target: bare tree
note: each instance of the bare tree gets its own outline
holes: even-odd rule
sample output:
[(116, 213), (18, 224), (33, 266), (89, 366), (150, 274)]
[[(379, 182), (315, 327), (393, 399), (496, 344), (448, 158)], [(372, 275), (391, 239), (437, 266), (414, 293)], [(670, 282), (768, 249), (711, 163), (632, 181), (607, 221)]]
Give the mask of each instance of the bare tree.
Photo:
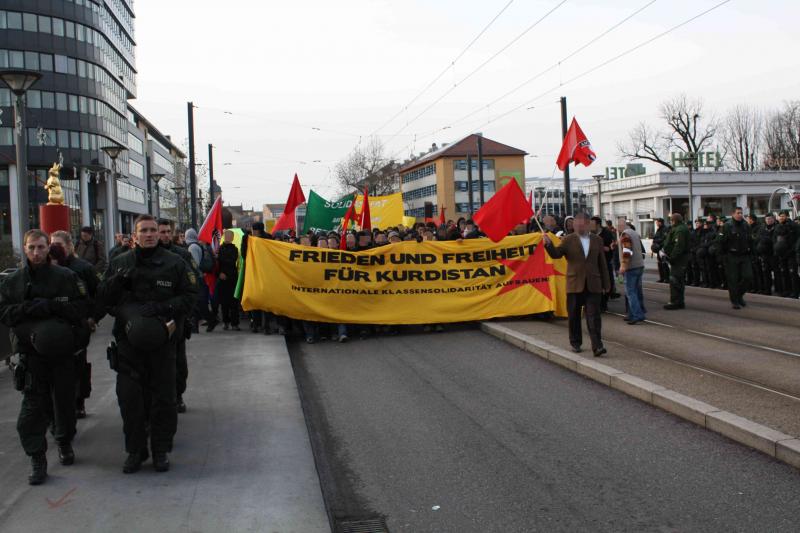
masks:
[(800, 169), (800, 101), (785, 102), (783, 109), (775, 112), (767, 119), (764, 131), (764, 142), (765, 148), (763, 156), (765, 170), (793, 170)]
[(360, 143), (346, 158), (336, 164), (334, 173), (342, 194), (348, 194), (367, 185), (371, 193), (377, 195), (388, 194), (395, 191), (397, 184), (397, 173), (393, 171), (395, 166), (392, 161), (387, 158), (384, 145), (377, 136), (373, 136), (364, 142)]
[(660, 109), (661, 118), (666, 121), (670, 129), (670, 146), (686, 152), (698, 153), (711, 143), (719, 127), (719, 122), (713, 114), (705, 115), (704, 105), (701, 99), (690, 100), (686, 95), (682, 94), (661, 104)]
[(623, 157), (632, 160), (645, 160), (654, 162), (667, 168), (672, 172), (675, 168), (666, 158), (670, 143), (668, 136), (653, 130), (645, 123), (641, 121), (629, 134), (629, 138), (627, 142), (622, 142), (618, 144), (618, 150)]
[(734, 170), (747, 171), (753, 171), (757, 169), (759, 160), (764, 128), (764, 117), (762, 112), (756, 108), (745, 105), (737, 105), (728, 112), (721, 125), (723, 144), (726, 152), (732, 160)]
[(670, 149), (675, 148), (684, 152), (697, 153), (710, 144), (718, 129), (718, 122), (713, 114), (705, 116), (703, 100), (691, 100), (683, 94), (661, 104), (659, 108), (660, 117), (666, 122), (666, 128), (655, 130), (643, 122), (630, 131), (628, 141), (619, 144), (618, 149), (622, 157), (631, 160), (648, 160), (672, 170), (676, 169), (669, 156)]

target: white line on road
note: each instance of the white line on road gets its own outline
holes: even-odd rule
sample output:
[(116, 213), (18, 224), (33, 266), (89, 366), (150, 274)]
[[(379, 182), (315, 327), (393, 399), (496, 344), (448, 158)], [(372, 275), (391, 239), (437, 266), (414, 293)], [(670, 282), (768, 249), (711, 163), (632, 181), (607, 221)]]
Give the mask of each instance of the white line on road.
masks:
[[(726, 337), (686, 328), (682, 328), (678, 326), (662, 323), (648, 319), (644, 322), (668, 328), (677, 329), (698, 335), (725, 341), (735, 344), (790, 356), (800, 358), (800, 354), (766, 346), (749, 343)], [(621, 313), (609, 312), (611, 314), (622, 317), (627, 316)]]

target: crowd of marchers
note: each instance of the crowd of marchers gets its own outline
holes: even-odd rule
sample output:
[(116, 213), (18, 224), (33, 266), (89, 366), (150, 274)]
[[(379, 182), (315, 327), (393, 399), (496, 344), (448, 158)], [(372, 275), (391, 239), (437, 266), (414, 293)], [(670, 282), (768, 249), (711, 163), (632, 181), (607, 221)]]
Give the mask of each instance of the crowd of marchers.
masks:
[[(402, 326), (337, 324), (297, 321), (265, 311), (242, 312), (239, 299), (242, 292), (242, 262), (251, 239), (273, 239), (304, 246), (361, 251), (402, 242), (458, 241), (485, 237), (473, 220), (462, 219), (360, 231), (313, 231), (298, 235), (292, 230), (270, 235), (259, 221), (243, 231), (240, 246), (234, 245), (234, 232), (225, 230), (218, 248), (199, 241), (196, 229), (176, 230), (169, 221), (142, 214), (135, 222), (132, 235), (117, 235), (117, 241), (106, 256), (104, 245), (95, 239), (92, 227), (82, 228), (77, 239), (63, 230), (49, 235), (37, 229), (25, 233), (21, 267), (0, 282), (0, 320), (11, 332), (14, 386), (23, 393), (17, 428), (23, 450), (31, 459), (30, 484), (41, 484), (47, 477), (47, 432), (52, 434), (63, 466), (76, 462), (72, 443), (79, 419), (86, 416), (86, 401), (90, 394), (92, 367), (86, 352), (97, 326), (107, 315), (113, 318), (112, 341), (106, 350), (109, 365), (115, 374), (126, 456), (121, 470), (133, 474), (152, 456), (155, 471), (168, 471), (179, 414), (187, 410), (183, 397), (188, 383), (187, 340), (204, 328), (209, 334), (221, 324), (224, 330), (241, 331), (241, 321), (249, 322), (249, 332), (281, 335), (299, 332), (311, 344), (324, 340), (346, 342), (349, 338), (397, 334)], [(744, 294), (754, 292), (797, 298), (800, 284), (796, 267), (800, 258), (800, 228), (785, 211), (757, 220), (736, 207), (727, 219), (708, 216), (689, 228), (678, 213), (671, 215), (669, 225), (659, 220), (650, 251), (634, 225), (623, 218), (607, 221), (581, 213), (560, 220), (550, 214), (515, 226), (511, 235), (546, 232), (545, 248), (552, 257), (566, 257), (569, 268), (567, 294), (572, 350), (581, 351), (581, 317), (586, 318), (595, 357), (604, 355), (599, 316), (613, 299), (625, 296), (626, 322), (634, 326), (647, 320), (642, 288), (647, 254), (657, 255), (660, 281), (670, 283), (670, 299), (665, 309), (683, 309), (685, 285), (727, 289), (734, 310), (745, 306)], [(423, 330), (440, 332), (447, 321), (434, 318)], [(558, 246), (549, 235), (561, 237)]]

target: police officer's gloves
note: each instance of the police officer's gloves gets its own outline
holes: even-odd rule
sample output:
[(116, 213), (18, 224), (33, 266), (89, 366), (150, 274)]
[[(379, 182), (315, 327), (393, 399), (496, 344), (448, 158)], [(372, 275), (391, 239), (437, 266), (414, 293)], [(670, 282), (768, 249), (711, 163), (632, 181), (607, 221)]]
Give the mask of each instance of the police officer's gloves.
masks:
[(25, 303), (23, 309), (24, 312), (27, 317), (35, 319), (40, 319), (50, 317), (52, 314), (51, 304), (53, 303), (48, 299), (44, 298), (34, 298), (34, 299)]
[(140, 312), (143, 317), (152, 317), (156, 316), (168, 318), (172, 318), (173, 314), (173, 310), (171, 305), (161, 302), (151, 302), (147, 302), (141, 306)]

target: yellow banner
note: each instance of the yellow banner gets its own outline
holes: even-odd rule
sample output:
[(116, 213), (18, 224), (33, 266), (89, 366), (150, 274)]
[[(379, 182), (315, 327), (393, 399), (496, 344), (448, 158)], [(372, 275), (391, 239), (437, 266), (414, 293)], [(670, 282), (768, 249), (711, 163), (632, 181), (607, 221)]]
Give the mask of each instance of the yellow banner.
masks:
[[(399, 225), (403, 223), (403, 209), (402, 194), (398, 192), (390, 195), (369, 197), (370, 219), (373, 228), (387, 229), (386, 228)], [(356, 199), (356, 211), (360, 214), (363, 204), (363, 195), (358, 195)]]
[(353, 252), (307, 247), (266, 239), (250, 239), (248, 243), (244, 289), (242, 304), (244, 310), (262, 310), (297, 319), (319, 322), (377, 324), (428, 324), (482, 320), (496, 317), (517, 316), (553, 311), (558, 316), (566, 316), (565, 259), (552, 260), (540, 244), (540, 233), (505, 238), (497, 244), (485, 239), (472, 239), (461, 241), (401, 242), (362, 252)]

